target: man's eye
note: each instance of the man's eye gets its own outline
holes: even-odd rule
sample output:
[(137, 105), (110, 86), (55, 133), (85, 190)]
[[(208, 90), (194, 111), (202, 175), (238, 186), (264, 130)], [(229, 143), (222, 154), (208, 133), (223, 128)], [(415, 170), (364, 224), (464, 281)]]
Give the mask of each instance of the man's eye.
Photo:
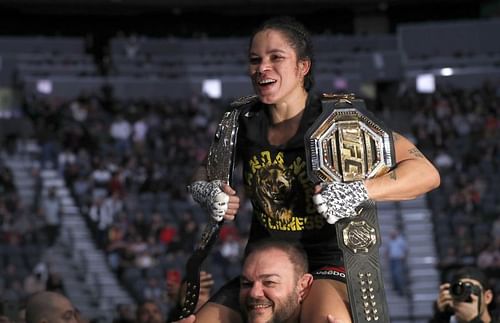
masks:
[(273, 281), (265, 281), (264, 280), (263, 285), (267, 287), (272, 287), (276, 285), (277, 285), (277, 283)]
[(275, 55), (270, 58), (274, 61), (278, 61), (284, 59), (284, 58), (283, 56)]

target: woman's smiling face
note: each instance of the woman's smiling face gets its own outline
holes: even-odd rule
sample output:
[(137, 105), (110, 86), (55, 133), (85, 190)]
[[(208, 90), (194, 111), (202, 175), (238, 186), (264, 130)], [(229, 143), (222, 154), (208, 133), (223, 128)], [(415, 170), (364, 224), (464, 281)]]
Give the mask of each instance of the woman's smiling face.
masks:
[(264, 104), (277, 104), (286, 101), (300, 91), (304, 91), (304, 76), (309, 71), (310, 65), (310, 61), (306, 60), (298, 60), (296, 51), (282, 32), (272, 29), (266, 29), (257, 33), (253, 38), (249, 52), (249, 72), (255, 92)]

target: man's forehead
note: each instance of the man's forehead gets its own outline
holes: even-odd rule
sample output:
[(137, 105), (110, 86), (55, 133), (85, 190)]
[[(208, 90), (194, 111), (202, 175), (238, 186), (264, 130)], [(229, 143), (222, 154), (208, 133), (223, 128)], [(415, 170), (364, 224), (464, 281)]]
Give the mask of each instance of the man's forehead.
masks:
[(248, 262), (266, 262), (272, 264), (278, 264), (283, 265), (287, 263), (291, 264), (289, 257), (287, 253), (279, 249), (273, 248), (263, 250), (255, 251), (247, 257)]
[(65, 309), (69, 309), (74, 310), (74, 306), (73, 305), (67, 298), (60, 296), (56, 299), (55, 305), (56, 303), (58, 307)]
[(250, 254), (247, 258), (244, 263), (243, 269), (243, 273), (251, 271), (253, 272), (257, 271), (260, 273), (275, 274), (287, 272), (293, 270), (293, 265), (290, 260), (287, 254), (281, 250), (273, 249), (266, 249), (268, 250), (254, 252)]

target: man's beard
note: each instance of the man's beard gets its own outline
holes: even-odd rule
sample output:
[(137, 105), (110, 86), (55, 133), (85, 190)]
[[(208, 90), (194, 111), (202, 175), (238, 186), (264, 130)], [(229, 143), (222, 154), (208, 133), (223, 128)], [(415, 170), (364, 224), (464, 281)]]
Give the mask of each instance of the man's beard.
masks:
[(287, 320), (291, 318), (293, 314), (298, 308), (300, 305), (298, 301), (297, 297), (294, 293), (290, 293), (285, 301), (280, 308), (277, 308), (273, 315), (272, 319), (267, 323), (283, 323), (287, 322)]
[[(272, 315), (272, 317), (265, 323), (285, 323), (292, 317), (294, 312), (298, 309), (300, 305), (297, 299), (297, 296), (292, 291), (287, 297), (284, 303), (280, 304), (279, 308), (275, 306), (275, 310)], [(254, 303), (259, 303), (259, 301), (253, 300)], [(244, 310), (249, 314), (247, 309)], [(268, 299), (266, 302), (270, 302)], [(273, 305), (277, 305), (274, 302)], [(250, 320), (250, 315), (249, 318)]]

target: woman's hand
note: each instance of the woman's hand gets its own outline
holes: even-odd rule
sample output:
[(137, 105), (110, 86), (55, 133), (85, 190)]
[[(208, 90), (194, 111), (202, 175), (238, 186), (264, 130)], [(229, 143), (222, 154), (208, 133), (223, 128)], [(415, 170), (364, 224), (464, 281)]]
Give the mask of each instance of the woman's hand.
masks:
[(236, 195), (236, 191), (229, 185), (225, 183), (224, 183), (222, 187), (223, 192), (228, 195), (228, 207), (224, 215), (224, 219), (227, 220), (234, 220), (240, 206), (240, 198)]
[(236, 194), (236, 191), (227, 184), (219, 180), (209, 181), (197, 181), (188, 186), (188, 190), (191, 194), (194, 200), (207, 210), (209, 214), (215, 221), (219, 222), (223, 220), (234, 220), (236, 214), (239, 208), (239, 198)]
[(323, 216), (329, 224), (334, 224), (339, 220), (346, 217), (352, 217), (357, 215), (356, 208), (363, 202), (369, 199), (369, 197), (363, 182), (361, 180), (349, 183), (334, 182), (328, 183), (323, 183), (316, 186), (313, 197), (313, 201), (319, 214)]

